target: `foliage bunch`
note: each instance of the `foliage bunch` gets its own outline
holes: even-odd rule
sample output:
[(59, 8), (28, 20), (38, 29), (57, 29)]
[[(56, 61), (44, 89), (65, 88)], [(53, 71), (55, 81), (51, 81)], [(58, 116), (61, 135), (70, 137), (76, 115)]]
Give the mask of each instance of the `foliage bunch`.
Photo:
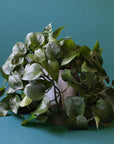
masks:
[[(43, 31), (42, 33), (28, 33), (25, 39), (25, 43), (17, 42), (13, 47), (11, 54), (0, 70), (2, 75), (7, 83), (0, 88), (0, 96), (3, 97), (0, 102), (0, 116), (2, 117), (8, 115), (8, 111), (20, 116), (30, 114), (30, 118), (23, 121), (22, 124), (23, 125), (35, 118), (39, 123), (43, 123), (47, 121), (58, 124), (67, 125), (69, 129), (87, 129), (91, 125), (96, 125), (97, 129), (101, 125), (105, 126), (109, 124), (113, 121), (114, 117), (114, 97), (113, 80), (111, 86), (107, 86), (109, 83), (109, 78), (103, 68), (103, 60), (101, 56), (102, 49), (100, 49), (98, 40), (92, 50), (86, 46), (82, 46), (76, 45), (72, 39), (68, 37), (63, 39), (57, 40), (57, 38), (61, 31), (65, 27), (61, 27), (53, 32), (51, 24), (49, 24)], [(71, 87), (77, 91), (77, 94), (70, 96), (65, 99), (65, 109), (63, 109), (62, 102), (62, 94), (66, 91), (68, 87)], [(67, 87), (63, 92), (58, 87), (58, 80), (62, 70), (61, 78), (67, 83)], [(54, 93), (54, 98), (51, 102), (46, 94), (53, 86)]]

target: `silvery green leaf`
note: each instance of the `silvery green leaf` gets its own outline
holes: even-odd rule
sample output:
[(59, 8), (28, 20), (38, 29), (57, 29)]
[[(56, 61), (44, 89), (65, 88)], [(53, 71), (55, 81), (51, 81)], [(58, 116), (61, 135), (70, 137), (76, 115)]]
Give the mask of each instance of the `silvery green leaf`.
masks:
[(46, 56), (49, 57), (47, 58), (51, 60), (60, 58), (61, 57), (61, 53), (60, 46), (55, 42), (49, 42), (46, 48)]
[(47, 96), (44, 96), (44, 97), (40, 105), (38, 106), (36, 110), (31, 113), (34, 114), (39, 115), (44, 113), (48, 110), (49, 104), (49, 100)]
[(35, 62), (43, 64), (46, 60), (45, 51), (46, 50), (40, 48), (34, 52), (34, 57), (33, 58)]
[(25, 96), (21, 102), (20, 105), (20, 107), (24, 107), (29, 105), (32, 101), (28, 96)]
[(8, 75), (10, 74), (12, 70), (12, 69), (16, 66), (12, 65), (11, 61), (12, 61), (14, 54), (13, 56), (13, 52), (9, 57), (5, 63), (2, 67), (3, 72)]
[(20, 76), (18, 73), (13, 73), (15, 74), (10, 75), (8, 79), (8, 83), (11, 88), (15, 90), (19, 90), (23, 88), (23, 84)]
[(10, 107), (13, 113), (14, 112), (16, 115), (18, 111), (18, 110), (21, 100), (18, 95), (15, 95), (15, 97), (10, 99)]
[(8, 110), (7, 109), (7, 105), (1, 102), (0, 103), (0, 117), (3, 117), (7, 115)]
[(27, 52), (27, 48), (25, 44), (21, 42), (18, 42), (14, 45), (12, 50), (14, 55), (18, 54), (16, 53), (21, 53), (25, 54)]
[(27, 69), (27, 71), (25, 71), (25, 72), (22, 78), (24, 80), (34, 80), (38, 78), (39, 78), (40, 74), (41, 76), (42, 71), (41, 66), (39, 64), (35, 63), (34, 63), (28, 68), (24, 69), (26, 70)]
[(35, 81), (33, 83), (27, 84), (24, 90), (25, 95), (32, 99), (33, 100), (38, 101), (42, 99), (43, 99), (45, 91), (51, 87), (51, 83), (49, 81), (43, 80), (39, 80)]
[(34, 33), (30, 32), (32, 33), (28, 33), (25, 39), (25, 43), (26, 43), (28, 47), (31, 46), (38, 46), (43, 44), (45, 39), (44, 38), (43, 34), (41, 33)]
[(15, 90), (10, 87), (9, 87), (6, 92), (5, 94), (13, 93), (17, 90)]
[(47, 43), (51, 41), (53, 41), (52, 32), (52, 27), (51, 23), (46, 27), (45, 28), (43, 31), (43, 34), (45, 38), (46, 41), (45, 42)]
[(15, 55), (14, 56), (11, 62), (12, 62), (13, 65), (19, 65), (23, 63), (24, 59), (23, 55), (24, 57), (23, 53), (20, 52)]

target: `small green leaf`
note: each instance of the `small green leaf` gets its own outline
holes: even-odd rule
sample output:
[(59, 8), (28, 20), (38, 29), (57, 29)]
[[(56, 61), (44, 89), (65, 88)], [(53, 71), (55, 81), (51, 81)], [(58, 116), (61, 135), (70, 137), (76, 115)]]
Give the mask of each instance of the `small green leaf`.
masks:
[(43, 34), (45, 38), (45, 42), (48, 43), (50, 41), (52, 41), (52, 27), (51, 22), (48, 26), (47, 25), (43, 31)]
[(97, 40), (93, 49), (93, 51), (99, 52), (99, 42)]
[(59, 35), (61, 31), (65, 26), (63, 26), (54, 31), (52, 37), (53, 35), (53, 39), (54, 37), (56, 40)]
[(31, 115), (29, 119), (24, 120), (21, 125), (24, 125), (28, 122), (32, 120), (37, 118), (37, 116), (35, 115)]
[(42, 72), (41, 66), (39, 64), (35, 63), (33, 63), (27, 70), (27, 72), (26, 70), (22, 78), (24, 80), (33, 80), (38, 79)]
[(88, 128), (88, 123), (87, 119), (83, 116), (82, 115), (78, 115), (78, 116), (73, 115), (68, 118), (68, 122), (67, 125), (69, 130), (73, 130), (86, 129)]
[(88, 66), (86, 62), (84, 61), (81, 67), (81, 72), (96, 72), (99, 71)]
[(27, 84), (24, 90), (25, 95), (29, 97), (31, 99), (37, 101), (39, 101), (43, 99), (45, 91), (51, 87), (50, 82), (43, 80), (39, 80), (37, 81), (32, 82), (34, 83)]
[(71, 81), (72, 79), (71, 73), (69, 69), (65, 69), (62, 73), (62, 75), (61, 76), (64, 81)]
[(69, 116), (73, 114), (78, 115), (83, 115), (85, 107), (85, 103), (83, 98), (81, 97), (74, 96), (70, 96), (66, 98), (65, 101), (65, 109), (68, 117)]
[(38, 63), (42, 64), (46, 61), (45, 50), (44, 49), (40, 49), (40, 48), (34, 52), (33, 60)]
[(21, 53), (25, 54), (27, 51), (26, 45), (25, 44), (21, 42), (17, 42), (13, 47), (12, 51), (14, 55), (19, 54), (17, 53)]
[(0, 90), (0, 97), (3, 96), (6, 88), (5, 87), (1, 87)]
[(34, 114), (39, 115), (44, 113), (48, 110), (49, 104), (49, 100), (47, 96), (44, 96), (44, 97), (40, 105), (38, 106), (36, 110), (31, 113)]
[(35, 46), (35, 47), (43, 44), (45, 39), (44, 38), (43, 34), (41, 33), (34, 33), (30, 32), (32, 33), (28, 33), (25, 39), (25, 43), (26, 43), (28, 47), (31, 46)]
[(13, 89), (15, 90), (19, 90), (23, 88), (23, 84), (20, 76), (18, 73), (14, 73), (14, 74), (9, 76), (8, 81), (9, 86)]
[(6, 116), (8, 111), (7, 110), (7, 105), (1, 102), (0, 103), (0, 117), (2, 117)]
[(46, 54), (47, 58), (51, 60), (60, 58), (61, 56), (61, 51), (59, 45), (55, 42), (49, 42), (46, 47)]
[(29, 105), (32, 101), (28, 96), (25, 96), (21, 102), (20, 103), (20, 107), (24, 107)]
[(0, 72), (4, 79), (5, 78), (7, 81), (8, 79), (8, 75), (4, 73), (4, 72), (0, 66)]
[(97, 129), (98, 131), (100, 120), (101, 119), (97, 116), (94, 116), (94, 117), (96, 124)]

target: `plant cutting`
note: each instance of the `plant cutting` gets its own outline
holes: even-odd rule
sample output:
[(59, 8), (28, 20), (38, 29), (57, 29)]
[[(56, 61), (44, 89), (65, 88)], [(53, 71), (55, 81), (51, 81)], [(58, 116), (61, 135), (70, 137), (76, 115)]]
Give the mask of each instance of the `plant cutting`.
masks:
[[(18, 42), (13, 46), (11, 54), (4, 64), (0, 69), (1, 73), (5, 80), (2, 87), (0, 89), (0, 95), (1, 99), (0, 104), (0, 118), (12, 113), (21, 117), (23, 116), (25, 119), (22, 123), (22, 125), (26, 125), (31, 121), (35, 119), (38, 123), (43, 123), (48, 122), (57, 125), (62, 125), (66, 126), (71, 130), (82, 129), (86, 129), (90, 126), (96, 126), (98, 130), (99, 126), (108, 126), (113, 122), (114, 118), (114, 81), (110, 82), (109, 77), (103, 67), (102, 48), (100, 48), (98, 40), (92, 50), (86, 46), (79, 46), (69, 37), (57, 39), (61, 31), (65, 27), (61, 27), (53, 32), (51, 24), (49, 24), (43, 31), (42, 33), (38, 32), (34, 33), (28, 33), (25, 39), (25, 43), (21, 42)], [(26, 115), (29, 115), (30, 117), (26, 119)]]

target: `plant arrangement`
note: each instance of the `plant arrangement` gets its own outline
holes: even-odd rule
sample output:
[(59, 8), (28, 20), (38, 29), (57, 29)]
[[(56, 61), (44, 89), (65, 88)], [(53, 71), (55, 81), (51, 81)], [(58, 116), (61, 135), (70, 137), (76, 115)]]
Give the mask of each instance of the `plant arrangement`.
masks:
[[(43, 31), (42, 33), (28, 33), (25, 39), (25, 43), (18, 42), (13, 46), (11, 54), (5, 63), (0, 69), (1, 73), (5, 80), (2, 87), (0, 89), (0, 96), (2, 97), (0, 103), (0, 116), (2, 117), (7, 116), (9, 112), (22, 117), (27, 115), (31, 116), (22, 122), (22, 126), (26, 124), (30, 121), (34, 119), (39, 123), (43, 123), (47, 122), (52, 123), (58, 125), (64, 125), (68, 127), (68, 129), (74, 130), (79, 129), (86, 129), (90, 126), (96, 126), (98, 130), (99, 125), (104, 126), (111, 124), (114, 119), (114, 91), (113, 87), (114, 83), (113, 79), (109, 86), (110, 81), (105, 70), (103, 68), (103, 59), (101, 55), (103, 49), (100, 49), (98, 41), (96, 43), (93, 49), (91, 49), (86, 46), (82, 46), (76, 45), (74, 41), (69, 37), (57, 40), (57, 38), (61, 31), (65, 27), (61, 27), (53, 32), (51, 24), (49, 24)], [(70, 87), (77, 91), (74, 95), (70, 95), (63, 101), (63, 94)], [(66, 87), (63, 91), (58, 85), (58, 83), (60, 76), (66, 84)], [(54, 95), (53, 100), (50, 100), (47, 95), (51, 89)]]

